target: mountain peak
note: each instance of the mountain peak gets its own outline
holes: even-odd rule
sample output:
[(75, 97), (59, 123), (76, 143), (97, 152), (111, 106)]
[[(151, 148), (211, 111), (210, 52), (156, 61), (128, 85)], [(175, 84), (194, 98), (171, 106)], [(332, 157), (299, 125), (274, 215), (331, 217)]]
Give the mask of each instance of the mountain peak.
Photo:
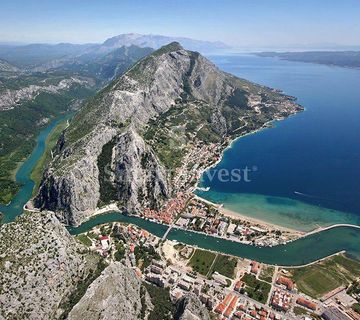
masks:
[[(298, 106), (286, 97), (265, 88), (235, 77), (221, 71), (211, 62), (196, 52), (184, 50), (178, 42), (171, 42), (141, 60), (84, 105), (65, 132), (58, 149), (45, 175), (37, 197), (33, 200), (36, 207), (57, 212), (59, 219), (66, 224), (78, 225), (91, 216), (96, 208), (114, 202), (119, 203), (130, 212), (141, 213), (147, 208), (156, 209), (162, 208), (165, 202), (178, 192), (193, 187), (193, 174), (184, 179), (180, 172), (188, 172), (188, 159), (196, 159), (200, 148), (210, 148), (214, 142), (219, 148), (237, 136), (262, 127), (267, 122), (299, 111)], [(206, 152), (197, 172), (201, 172), (209, 163), (212, 152)], [(89, 167), (94, 174), (88, 175)], [(251, 119), (248, 124), (243, 118)]]
[(180, 43), (185, 49), (190, 50), (202, 52), (212, 52), (218, 50), (229, 48), (229, 46), (219, 41), (215, 42), (196, 40), (188, 38), (182, 37), (175, 37), (159, 35), (148, 34), (148, 35), (132, 33), (126, 34), (121, 34), (108, 39), (102, 44), (103, 47), (110, 48), (114, 48), (124, 46), (128, 46), (132, 44), (141, 47), (150, 47), (154, 49), (158, 49), (167, 44), (174, 42), (174, 41)]
[(179, 42), (175, 41), (172, 42), (163, 46), (156, 51), (155, 50), (154, 54), (161, 53), (166, 53), (175, 51), (184, 50), (184, 49)]

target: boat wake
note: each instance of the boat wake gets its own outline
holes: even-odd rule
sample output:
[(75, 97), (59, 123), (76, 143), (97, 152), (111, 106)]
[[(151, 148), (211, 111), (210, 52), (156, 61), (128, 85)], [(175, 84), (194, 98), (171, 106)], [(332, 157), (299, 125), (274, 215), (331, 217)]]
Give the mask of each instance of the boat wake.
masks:
[(326, 198), (313, 195), (299, 192), (298, 191), (294, 191), (294, 195), (295, 194), (309, 198), (317, 199), (326, 200), (331, 200)]
[(329, 198), (321, 197), (313, 195), (300, 192), (296, 191), (294, 191), (294, 194), (305, 197), (313, 199), (317, 199), (321, 200), (326, 201), (329, 203), (335, 203), (343, 205), (345, 205), (345, 203), (340, 201)]

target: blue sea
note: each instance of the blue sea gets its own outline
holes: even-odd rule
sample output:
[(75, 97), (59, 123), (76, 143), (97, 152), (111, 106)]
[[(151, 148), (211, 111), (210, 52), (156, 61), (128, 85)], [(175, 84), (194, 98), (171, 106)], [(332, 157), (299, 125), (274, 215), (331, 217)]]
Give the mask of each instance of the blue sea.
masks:
[(213, 202), (223, 203), (225, 207), (239, 213), (301, 230), (310, 230), (317, 227), (339, 223), (360, 224), (360, 70), (306, 63), (285, 61), (277, 58), (267, 58), (244, 54), (209, 57), (220, 69), (257, 83), (282, 90), (287, 94), (297, 97), (297, 102), (305, 107), (305, 111), (282, 121), (275, 122), (274, 127), (237, 139), (225, 152), (222, 160), (214, 170), (224, 169), (228, 170), (250, 168), (249, 181), (224, 182), (216, 177), (210, 181), (207, 175), (203, 175), (201, 186), (210, 188), (208, 192), (197, 191), (197, 194)]

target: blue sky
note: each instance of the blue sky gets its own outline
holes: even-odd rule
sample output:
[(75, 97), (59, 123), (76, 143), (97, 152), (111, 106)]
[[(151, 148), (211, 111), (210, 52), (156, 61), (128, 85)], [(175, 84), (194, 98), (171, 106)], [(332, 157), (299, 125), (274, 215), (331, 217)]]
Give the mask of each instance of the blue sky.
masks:
[(76, 43), (101, 42), (107, 38), (122, 33), (136, 32), (188, 37), (206, 40), (219, 40), (240, 47), (269, 47), (298, 45), (302, 46), (323, 44), (360, 45), (360, 0), (354, 0), (217, 0), (186, 0), (178, 1), (142, 0), (123, 0), (60, 0), (26, 0), (1, 0), (0, 9), (0, 41), (37, 42), (72, 42)]

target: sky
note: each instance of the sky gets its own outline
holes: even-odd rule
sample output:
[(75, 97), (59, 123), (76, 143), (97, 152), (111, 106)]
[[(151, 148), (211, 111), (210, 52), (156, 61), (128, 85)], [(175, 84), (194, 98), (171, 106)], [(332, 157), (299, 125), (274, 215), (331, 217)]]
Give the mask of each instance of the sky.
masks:
[(124, 33), (156, 34), (188, 37), (202, 40), (221, 41), (236, 47), (289, 47), (294, 46), (307, 47), (323, 45), (339, 46), (360, 45), (360, 0), (196, 0), (167, 1), (153, 0), (60, 0), (1, 0), (0, 9), (0, 42), (21, 42), (26, 43), (43, 42), (54, 43), (61, 42), (84, 43), (102, 42), (109, 37)]

